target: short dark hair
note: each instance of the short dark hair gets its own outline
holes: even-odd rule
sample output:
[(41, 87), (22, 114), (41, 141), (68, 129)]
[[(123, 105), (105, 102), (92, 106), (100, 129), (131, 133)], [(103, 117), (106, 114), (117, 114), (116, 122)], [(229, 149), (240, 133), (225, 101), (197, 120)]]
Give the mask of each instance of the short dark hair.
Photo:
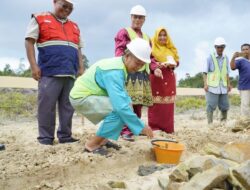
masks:
[(250, 49), (250, 44), (246, 43), (241, 45), (241, 50), (244, 46), (248, 46)]

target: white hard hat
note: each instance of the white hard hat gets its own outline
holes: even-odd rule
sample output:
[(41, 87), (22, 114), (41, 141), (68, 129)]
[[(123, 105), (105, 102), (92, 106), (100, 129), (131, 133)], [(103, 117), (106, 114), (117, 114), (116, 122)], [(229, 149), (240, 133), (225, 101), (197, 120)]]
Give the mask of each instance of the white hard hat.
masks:
[(127, 45), (127, 49), (137, 58), (142, 61), (146, 63), (150, 63), (151, 61), (150, 57), (151, 53), (151, 48), (148, 41), (145, 40), (140, 38), (136, 38), (133, 40), (128, 44)]
[(65, 0), (65, 1), (74, 5), (75, 3), (71, 0)]
[(146, 11), (144, 7), (140, 5), (135, 5), (137, 6), (132, 7), (130, 13), (130, 15), (139, 15), (146, 16)]
[(217, 46), (226, 45), (226, 43), (224, 39), (225, 38), (219, 37), (217, 37), (214, 42), (214, 45)]
[(173, 65), (177, 65), (177, 64), (174, 59), (173, 56), (167, 56), (167, 61), (165, 61), (169, 64)]

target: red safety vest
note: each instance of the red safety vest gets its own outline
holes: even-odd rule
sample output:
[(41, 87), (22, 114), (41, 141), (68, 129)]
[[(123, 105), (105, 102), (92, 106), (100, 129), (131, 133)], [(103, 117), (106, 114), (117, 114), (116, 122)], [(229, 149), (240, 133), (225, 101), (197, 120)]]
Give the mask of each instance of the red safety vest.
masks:
[(76, 23), (75, 23), (70, 20), (64, 23), (62, 23), (55, 18), (51, 13), (47, 12), (45, 13), (41, 13), (33, 15), (36, 19), (39, 25), (39, 29), (40, 33), (39, 38), (37, 42), (41, 43), (53, 40), (69, 41), (77, 45), (79, 44), (80, 31)]
[(76, 23), (69, 20), (63, 23), (56, 19), (54, 15), (48, 12), (46, 13), (42, 13), (33, 15), (35, 18), (39, 26), (39, 37), (37, 41), (37, 46), (39, 54), (38, 59), (38, 64), (42, 72), (42, 76), (70, 75), (76, 75), (78, 70), (79, 62), (78, 52), (79, 48), (80, 36), (80, 31)]

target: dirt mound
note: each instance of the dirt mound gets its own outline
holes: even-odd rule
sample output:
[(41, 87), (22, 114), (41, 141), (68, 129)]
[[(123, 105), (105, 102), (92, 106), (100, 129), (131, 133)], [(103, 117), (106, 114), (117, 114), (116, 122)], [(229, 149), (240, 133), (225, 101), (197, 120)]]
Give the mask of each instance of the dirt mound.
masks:
[[(109, 157), (104, 157), (83, 152), (84, 143), (89, 137), (95, 133), (96, 128), (86, 120), (83, 127), (81, 117), (75, 116), (73, 121), (74, 125), (73, 130), (74, 136), (80, 139), (80, 142), (71, 144), (59, 144), (56, 141), (54, 146), (43, 146), (36, 142), (37, 132), (37, 124), (35, 120), (17, 121), (5, 121), (1, 123), (0, 139), (0, 143), (5, 143), (6, 150), (0, 152), (0, 189), (84, 189), (88, 190), (97, 189), (104, 189), (103, 184), (107, 184), (110, 180), (120, 181), (129, 180), (138, 178), (137, 172), (139, 165), (146, 165), (155, 164), (150, 142), (147, 138), (142, 136), (136, 137), (136, 143), (127, 142), (120, 139), (118, 143), (122, 145), (122, 149), (118, 151), (109, 149)], [(206, 124), (205, 111), (195, 110), (184, 113), (177, 114), (175, 118), (175, 125), (176, 130), (175, 134), (170, 135), (159, 131), (155, 132), (155, 138), (173, 138), (185, 144), (186, 149), (183, 154), (182, 161), (194, 154), (203, 154), (202, 148), (208, 143), (212, 143), (220, 146), (232, 141), (250, 141), (250, 135), (242, 132), (236, 133), (231, 132), (230, 127), (236, 118), (235, 113), (239, 112), (239, 108), (233, 108), (229, 115), (229, 123), (221, 126), (217, 120), (213, 126), (208, 127)], [(143, 119), (146, 121), (145, 109)]]

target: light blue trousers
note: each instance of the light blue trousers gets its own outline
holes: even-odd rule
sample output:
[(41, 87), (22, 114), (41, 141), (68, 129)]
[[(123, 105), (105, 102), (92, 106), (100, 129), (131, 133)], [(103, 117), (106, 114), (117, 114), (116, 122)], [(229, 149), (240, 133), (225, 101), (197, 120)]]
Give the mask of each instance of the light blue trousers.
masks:
[(88, 96), (87, 98), (83, 98), (75, 99), (70, 98), (70, 101), (76, 112), (80, 113), (83, 115), (90, 121), (94, 124), (98, 124), (100, 121), (100, 127), (97, 132), (96, 135), (100, 137), (106, 138), (114, 140), (117, 140), (119, 137), (124, 124), (125, 124), (121, 119), (118, 114), (114, 111), (113, 110), (109, 97), (105, 96)]
[(224, 112), (229, 110), (229, 105), (228, 94), (214, 94), (210, 92), (207, 92), (206, 95), (207, 112), (213, 112), (216, 108), (218, 106), (220, 111)]

